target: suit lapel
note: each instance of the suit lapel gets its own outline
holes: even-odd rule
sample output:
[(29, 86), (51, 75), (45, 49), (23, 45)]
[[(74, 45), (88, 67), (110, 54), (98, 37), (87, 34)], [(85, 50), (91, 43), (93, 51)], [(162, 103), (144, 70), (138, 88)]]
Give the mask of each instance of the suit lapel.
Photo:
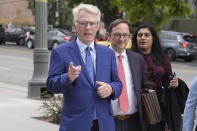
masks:
[(137, 69), (139, 65), (135, 64), (138, 62), (135, 62), (135, 57), (131, 54), (133, 53), (131, 53), (127, 51), (126, 51), (128, 58), (129, 63), (132, 75), (133, 82), (135, 90), (136, 91), (137, 90), (136, 87), (137, 84), (136, 84), (138, 76), (137, 72), (135, 71), (137, 71), (136, 67)]
[(73, 61), (76, 65), (74, 66), (79, 65), (83, 66), (82, 67), (81, 73), (84, 73), (85, 76), (89, 82), (93, 87), (93, 83), (91, 81), (87, 71), (86, 66), (83, 60), (79, 49), (77, 45), (76, 40), (73, 40), (73, 41), (70, 46), (73, 51), (70, 52), (72, 56), (73, 60)]
[[(102, 51), (97, 44), (95, 44), (96, 54), (96, 64), (97, 62), (96, 67), (96, 75), (95, 80), (97, 80), (100, 76), (99, 77), (101, 70), (102, 72), (102, 69), (103, 65), (102, 67), (103, 62), (103, 58), (102, 60), (103, 54), (101, 51)], [(98, 65), (99, 62), (99, 67)]]
[(85, 64), (80, 53), (80, 51), (77, 45), (76, 40), (74, 40), (70, 45), (72, 51), (70, 52), (74, 61), (73, 60), (74, 64), (81, 65), (84, 69), (85, 65)]

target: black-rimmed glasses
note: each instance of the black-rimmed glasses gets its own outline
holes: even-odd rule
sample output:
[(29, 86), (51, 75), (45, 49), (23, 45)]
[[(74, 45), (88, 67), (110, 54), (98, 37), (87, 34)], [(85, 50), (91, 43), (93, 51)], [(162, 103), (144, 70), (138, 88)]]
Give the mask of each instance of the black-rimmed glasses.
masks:
[(121, 38), (121, 36), (124, 38), (129, 38), (130, 36), (130, 34), (128, 33), (121, 34), (119, 33), (115, 33), (111, 35), (117, 38)]
[(98, 24), (98, 22), (94, 22), (80, 21), (76, 21), (80, 27), (87, 27), (88, 25), (93, 28), (95, 28)]

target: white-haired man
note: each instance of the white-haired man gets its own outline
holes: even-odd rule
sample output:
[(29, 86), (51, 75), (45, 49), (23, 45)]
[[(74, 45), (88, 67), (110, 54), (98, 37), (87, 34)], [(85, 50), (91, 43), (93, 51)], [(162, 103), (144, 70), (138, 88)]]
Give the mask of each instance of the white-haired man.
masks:
[(122, 89), (122, 85), (120, 80), (118, 76), (116, 61), (114, 52), (109, 48), (95, 43), (94, 40), (97, 30), (98, 32), (101, 14), (99, 9), (95, 6), (87, 4), (81, 4), (74, 8), (73, 11), (74, 19), (73, 24), (77, 33), (77, 37), (72, 41), (68, 43), (62, 44), (52, 50), (50, 63), (50, 67), (47, 82), (47, 89), (53, 93), (63, 93), (64, 99), (60, 123), (60, 131), (114, 131), (115, 129), (114, 125), (113, 114), (111, 106), (111, 99), (117, 98), (121, 93)]

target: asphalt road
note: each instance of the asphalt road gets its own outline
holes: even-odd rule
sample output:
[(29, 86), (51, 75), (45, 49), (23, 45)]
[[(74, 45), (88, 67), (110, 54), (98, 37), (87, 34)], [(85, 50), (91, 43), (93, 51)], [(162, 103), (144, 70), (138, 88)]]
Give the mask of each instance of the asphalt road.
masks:
[(0, 46), (0, 82), (2, 82), (6, 84), (10, 84), (22, 86), (27, 87), (28, 83), (28, 82), (31, 78), (33, 73), (33, 50), (30, 50), (22, 46), (6, 45), (7, 46), (3, 45), (4, 46)]
[(50, 123), (48, 122), (35, 119), (35, 117), (39, 117), (43, 116), (44, 110), (41, 110), (42, 100), (27, 99), (28, 86), (28, 82), (31, 78), (33, 73), (33, 51), (21, 46), (17, 46), (12, 44), (6, 45), (0, 45), (0, 104), (0, 124), (1, 122), (0, 130), (3, 131), (57, 131), (60, 125)]
[(171, 62), (173, 72), (176, 72), (176, 75), (187, 83), (188, 86), (190, 87), (192, 81), (194, 77), (197, 72), (197, 61), (195, 60), (192, 62), (185, 62), (182, 60), (176, 60), (175, 62)]

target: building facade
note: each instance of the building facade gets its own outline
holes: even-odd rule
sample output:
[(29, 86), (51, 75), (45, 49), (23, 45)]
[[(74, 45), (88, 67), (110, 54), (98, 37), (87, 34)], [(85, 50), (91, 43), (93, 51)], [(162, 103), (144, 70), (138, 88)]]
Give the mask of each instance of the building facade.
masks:
[(17, 17), (17, 11), (20, 15), (20, 16), (27, 19), (33, 23), (35, 23), (34, 21), (34, 17), (31, 11), (31, 10), (28, 9), (28, 1), (26, 0), (0, 0), (0, 20), (9, 20), (13, 19)]

